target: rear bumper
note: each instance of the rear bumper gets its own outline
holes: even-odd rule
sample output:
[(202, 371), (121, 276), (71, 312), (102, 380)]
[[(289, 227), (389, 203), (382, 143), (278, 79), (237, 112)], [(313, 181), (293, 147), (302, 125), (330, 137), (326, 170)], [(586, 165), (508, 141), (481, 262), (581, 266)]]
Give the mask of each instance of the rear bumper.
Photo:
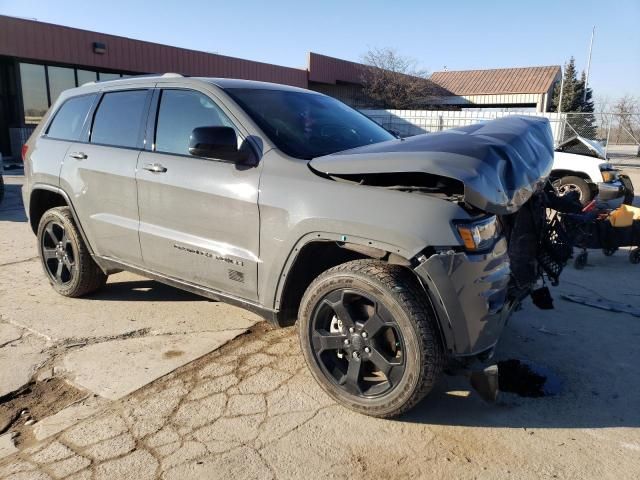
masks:
[(610, 182), (601, 182), (597, 184), (598, 190), (598, 195), (601, 201), (607, 201), (617, 199), (625, 196), (625, 187), (621, 181), (617, 180)]
[(508, 300), (507, 291), (510, 279), (510, 271), (506, 240), (502, 237), (490, 252), (481, 254), (471, 254), (453, 251), (433, 255), (419, 264), (415, 271), (426, 285), (439, 321), (446, 349), (453, 356), (459, 357), (480, 355), (491, 351), (498, 341), (506, 321), (512, 310), (513, 304)]

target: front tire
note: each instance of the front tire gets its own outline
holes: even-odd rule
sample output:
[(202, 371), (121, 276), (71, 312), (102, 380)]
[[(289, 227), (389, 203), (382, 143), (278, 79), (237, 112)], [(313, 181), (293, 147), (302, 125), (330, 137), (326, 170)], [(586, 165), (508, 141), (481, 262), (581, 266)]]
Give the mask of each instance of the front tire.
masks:
[(372, 416), (386, 418), (395, 417), (409, 410), (430, 392), (443, 370), (444, 355), (437, 330), (435, 316), (424, 291), (413, 275), (403, 267), (376, 260), (357, 260), (337, 266), (325, 272), (313, 281), (304, 294), (299, 310), (299, 333), (303, 354), (313, 376), (323, 389), (339, 403), (357, 412)]
[(40, 221), (37, 234), (39, 255), (46, 275), (53, 288), (62, 295), (69, 297), (79, 297), (96, 291), (106, 283), (107, 276), (93, 260), (76, 227), (69, 207), (56, 207), (45, 212)]
[(556, 189), (559, 196), (563, 196), (575, 191), (579, 196), (579, 201), (583, 206), (587, 204), (592, 200), (593, 196), (591, 189), (587, 181), (582, 178), (575, 176), (566, 176), (559, 179)]

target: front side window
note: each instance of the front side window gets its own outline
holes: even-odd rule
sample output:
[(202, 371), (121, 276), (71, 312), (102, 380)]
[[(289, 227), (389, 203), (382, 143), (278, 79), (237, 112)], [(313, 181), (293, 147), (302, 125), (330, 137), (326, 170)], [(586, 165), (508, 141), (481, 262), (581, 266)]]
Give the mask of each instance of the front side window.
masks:
[(287, 154), (297, 158), (308, 159), (366, 145), (394, 139), (395, 137), (373, 121), (334, 98), (314, 93), (272, 89), (227, 88), (225, 90), (252, 118), (277, 147)]
[(48, 66), (49, 87), (51, 100), (51, 104), (54, 104), (60, 94), (65, 90), (76, 87), (76, 83), (74, 69), (60, 67)]
[(196, 127), (215, 126), (233, 126), (230, 120), (210, 98), (200, 92), (189, 90), (175, 90), (167, 89), (162, 92), (158, 114), (155, 144), (155, 151), (168, 153), (189, 155), (188, 146), (191, 133)]
[(125, 147), (138, 147), (138, 140), (144, 114), (147, 95), (147, 90), (131, 90), (106, 93), (102, 99), (95, 115), (91, 135), (91, 142), (101, 144)]
[(21, 82), (24, 111), (25, 124), (37, 124), (42, 118), (46, 112), (49, 106), (47, 92), (45, 69), (44, 65), (20, 63), (20, 78)]
[(74, 97), (67, 100), (58, 110), (53, 119), (47, 131), (47, 136), (52, 138), (75, 141), (79, 140), (86, 117), (96, 96), (94, 95), (83, 95), (85, 96)]

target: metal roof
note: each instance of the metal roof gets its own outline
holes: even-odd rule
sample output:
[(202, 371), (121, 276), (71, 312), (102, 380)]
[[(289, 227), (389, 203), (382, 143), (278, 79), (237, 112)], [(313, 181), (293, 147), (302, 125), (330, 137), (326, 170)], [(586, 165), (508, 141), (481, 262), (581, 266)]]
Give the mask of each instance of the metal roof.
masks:
[(451, 71), (434, 72), (431, 77), (432, 81), (456, 95), (477, 95), (484, 94), (488, 95), (505, 94), (538, 93), (547, 93), (555, 81), (560, 80), (561, 70), (559, 65), (549, 66), (512, 68), (481, 70)]

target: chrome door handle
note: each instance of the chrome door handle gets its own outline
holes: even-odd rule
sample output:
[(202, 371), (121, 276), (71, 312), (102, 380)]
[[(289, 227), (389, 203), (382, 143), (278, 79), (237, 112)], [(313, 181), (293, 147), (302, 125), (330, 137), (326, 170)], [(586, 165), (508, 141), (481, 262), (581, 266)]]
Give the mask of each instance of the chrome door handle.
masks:
[(163, 173), (167, 171), (167, 168), (160, 164), (156, 163), (148, 163), (143, 166), (143, 169), (156, 173)]
[(70, 154), (69, 153), (69, 157), (80, 160), (86, 159), (87, 157), (87, 155), (85, 153), (81, 152), (74, 152)]

